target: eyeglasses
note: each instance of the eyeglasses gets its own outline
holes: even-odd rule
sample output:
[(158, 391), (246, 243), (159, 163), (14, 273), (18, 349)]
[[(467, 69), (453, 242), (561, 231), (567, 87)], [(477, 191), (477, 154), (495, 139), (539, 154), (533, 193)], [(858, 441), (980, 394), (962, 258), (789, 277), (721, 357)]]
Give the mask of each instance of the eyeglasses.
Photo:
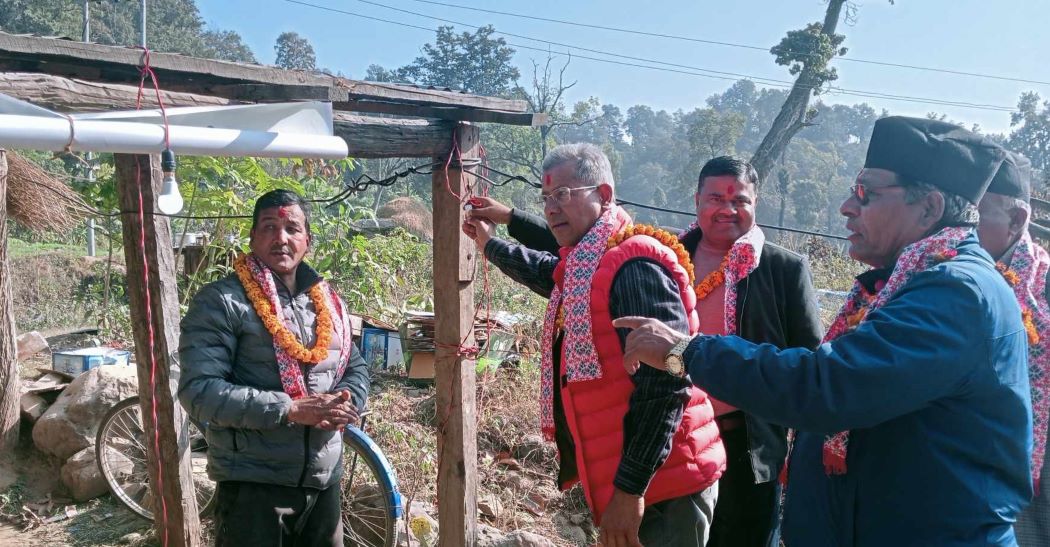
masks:
[[(852, 194), (862, 206), (867, 206), (870, 201), (870, 197), (869, 192), (871, 191), (868, 186), (862, 183), (857, 183), (851, 187), (850, 190)], [(875, 187), (875, 189), (879, 190), (887, 188), (902, 187), (900, 184), (895, 184), (889, 185)]]
[(572, 198), (572, 194), (577, 191), (590, 190), (598, 188), (598, 184), (593, 186), (575, 187), (560, 187), (548, 194), (541, 193), (540, 197), (536, 202), (541, 205), (551, 204), (564, 205), (568, 204)]

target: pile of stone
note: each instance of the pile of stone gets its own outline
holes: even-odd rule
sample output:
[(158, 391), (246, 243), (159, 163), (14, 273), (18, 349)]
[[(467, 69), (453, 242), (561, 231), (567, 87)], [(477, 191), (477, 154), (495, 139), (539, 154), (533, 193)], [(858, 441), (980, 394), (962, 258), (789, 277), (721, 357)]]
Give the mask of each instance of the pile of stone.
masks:
[[(61, 478), (75, 500), (84, 501), (108, 493), (108, 487), (98, 468), (95, 451), (95, 440), (100, 426), (108, 411), (122, 400), (137, 395), (138, 390), (136, 368), (132, 366), (101, 366), (85, 372), (74, 378), (52, 371), (43, 371), (37, 379), (23, 381), (21, 404), (22, 418), (33, 424), (32, 437), (37, 450), (64, 462), (61, 471)], [(19, 361), (51, 348), (49, 343), (36, 331), (18, 337)], [(56, 346), (64, 345), (62, 340), (58, 340)]]

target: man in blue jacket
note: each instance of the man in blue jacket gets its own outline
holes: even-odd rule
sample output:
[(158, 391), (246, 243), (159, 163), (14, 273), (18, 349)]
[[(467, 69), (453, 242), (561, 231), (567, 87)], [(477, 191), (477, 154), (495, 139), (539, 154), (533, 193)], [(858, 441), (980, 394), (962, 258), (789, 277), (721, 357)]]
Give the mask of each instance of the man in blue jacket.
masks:
[(683, 336), (648, 318), (624, 318), (614, 325), (634, 329), (627, 339), (625, 365), (631, 371), (643, 363), (676, 374), (689, 374), (694, 383), (715, 397), (768, 420), (800, 430), (790, 459), (783, 537), (787, 547), (838, 545), (871, 546), (1016, 546), (1012, 523), (1032, 495), (1030, 461), (1032, 430), (1025, 327), (1014, 294), (974, 235), (978, 203), (1003, 160), (1004, 152), (989, 141), (953, 125), (926, 119), (891, 117), (876, 122), (865, 165), (841, 210), (850, 234), (850, 255), (874, 268), (860, 276), (845, 305), (816, 351), (759, 345), (735, 337)]

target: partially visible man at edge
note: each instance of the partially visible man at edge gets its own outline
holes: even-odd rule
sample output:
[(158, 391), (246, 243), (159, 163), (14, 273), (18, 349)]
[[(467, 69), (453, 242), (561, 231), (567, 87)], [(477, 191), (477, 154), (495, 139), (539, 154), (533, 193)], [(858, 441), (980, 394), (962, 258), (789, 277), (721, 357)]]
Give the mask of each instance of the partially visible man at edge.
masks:
[(633, 329), (626, 340), (625, 365), (630, 371), (641, 364), (687, 373), (692, 381), (726, 402), (800, 430), (789, 461), (783, 540), (788, 547), (832, 546), (877, 547), (1015, 547), (1013, 521), (1033, 495), (1030, 470), (1032, 424), (1025, 330), (1015, 296), (977, 240), (978, 204), (1006, 153), (990, 141), (960, 127), (934, 120), (893, 116), (876, 121), (865, 162), (848, 199), (840, 206), (850, 233), (849, 255), (873, 267), (861, 275), (817, 351), (798, 348), (783, 350), (729, 336), (685, 337), (654, 319), (624, 318), (613, 324)]
[(1020, 547), (1050, 547), (1050, 494), (1043, 479), (1050, 473), (1050, 460), (1045, 456), (1050, 412), (1050, 308), (1048, 304), (1047, 279), (1050, 274), (1050, 256), (1029, 234), (1032, 169), (1030, 161), (1022, 155), (1010, 153), (979, 204), (980, 218), (978, 233), (981, 246), (997, 261), (997, 267), (1011, 285), (1022, 312), (1029, 343), (1028, 362), (1032, 396), (1033, 427), (1033, 445), (1032, 468), (1035, 497), (1031, 505), (1018, 516), (1015, 531)]
[[(701, 168), (694, 200), (697, 219), (680, 239), (692, 258), (698, 283), (696, 289), (702, 333), (709, 334), (736, 334), (755, 343), (769, 343), (781, 348), (800, 347), (815, 349), (824, 333), (806, 258), (767, 241), (754, 219), (758, 198), (758, 176), (753, 167), (742, 159), (724, 155), (711, 159)], [(787, 453), (786, 429), (713, 399), (717, 423), (727, 452), (727, 469), (719, 481), (719, 494), (708, 547), (759, 547), (777, 544), (776, 524), (779, 517), (778, 475)], [(508, 225), (510, 235), (529, 247), (548, 252), (552, 236), (543, 220), (486, 198), (480, 199), (470, 216)]]
[(725, 455), (706, 395), (679, 377), (668, 382), (657, 373), (629, 377), (622, 368), (623, 331), (614, 330), (610, 321), (641, 309), (660, 316), (684, 334), (699, 327), (684, 251), (672, 235), (649, 230), (634, 234), (630, 217), (614, 203), (614, 183), (608, 159), (600, 148), (588, 143), (554, 147), (544, 160), (542, 194), (545, 216), (560, 247), (558, 256), (493, 238), (494, 224), (477, 218), (468, 220), (463, 227), (490, 261), (518, 282), (550, 299), (544, 323), (541, 395), (541, 423), (546, 439), (556, 441), (560, 458), (558, 483), (564, 490), (580, 480), (603, 543), (606, 547), (637, 546), (703, 546), (708, 536), (717, 493), (717, 481), (725, 466)]
[(277, 189), (260, 197), (254, 206), (249, 254), (237, 259), (234, 274), (201, 288), (181, 323), (179, 400), (192, 418), (206, 425), (209, 476), (217, 482), (215, 526), (216, 546), (343, 546), (340, 490), (342, 442), (338, 430), (358, 422), (370, 385), (368, 368), (353, 343), (347, 310), (338, 295), (303, 259), (311, 243), (308, 204), (295, 192)]

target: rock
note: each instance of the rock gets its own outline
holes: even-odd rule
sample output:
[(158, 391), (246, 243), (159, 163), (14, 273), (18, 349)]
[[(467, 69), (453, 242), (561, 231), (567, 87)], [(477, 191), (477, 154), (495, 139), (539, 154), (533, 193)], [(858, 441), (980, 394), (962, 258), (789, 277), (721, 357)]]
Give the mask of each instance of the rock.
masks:
[(510, 533), (498, 539), (478, 543), (479, 547), (556, 547), (553, 542), (539, 535), (525, 531), (519, 530)]
[(50, 405), (43, 397), (35, 393), (24, 393), (20, 399), (20, 405), (22, 417), (30, 423), (35, 423), (43, 414)]
[(504, 535), (500, 530), (492, 526), (482, 523), (478, 523), (476, 529), (477, 540), (479, 547), (484, 545), (488, 542), (495, 542), (503, 539)]
[(585, 529), (579, 525), (584, 521), (577, 522), (577, 515), (568, 515), (564, 513), (558, 513), (553, 516), (553, 522), (556, 529), (561, 537), (577, 545), (589, 545), (588, 535)]
[(569, 521), (573, 524), (578, 526), (582, 526), (586, 522), (589, 520), (589, 516), (584, 513), (576, 513), (578, 514), (573, 514), (569, 516)]
[(478, 499), (478, 510), (481, 515), (492, 518), (498, 518), (503, 512), (503, 506), (498, 496), (491, 494), (485, 494)]
[(570, 525), (568, 526), (559, 528), (558, 532), (560, 536), (576, 545), (590, 545), (586, 531), (578, 526)]
[(540, 435), (528, 435), (521, 440), (512, 450), (511, 455), (518, 460), (535, 463), (548, 458), (553, 458), (554, 452), (554, 448), (552, 444), (545, 443), (543, 439)]
[(438, 534), (438, 523), (430, 514), (437, 511), (429, 503), (414, 501), (409, 510), (409, 516), (408, 520), (412, 538), (405, 538), (408, 545), (416, 545), (418, 540), (417, 531), (421, 533), (427, 545), (436, 545)]
[(67, 487), (76, 501), (85, 501), (102, 495), (108, 492), (108, 485), (98, 469), (95, 454), (95, 448), (91, 446), (82, 450), (69, 459), (61, 468), (61, 477), (63, 482)]
[(37, 331), (31, 331), (18, 336), (16, 340), (16, 360), (22, 361), (44, 350), (50, 348), (45, 338)]
[(130, 533), (122, 537), (121, 537), (118, 543), (121, 545), (137, 545), (143, 542), (144, 538), (143, 534), (139, 533)]
[(506, 477), (505, 483), (508, 487), (524, 491), (530, 491), (534, 486), (534, 481), (518, 472), (509, 472)]
[(83, 449), (94, 445), (97, 431), (105, 414), (120, 401), (137, 394), (136, 368), (128, 366), (102, 366), (90, 370), (77, 377), (63, 392), (54, 403), (40, 418), (34, 426), (32, 435), (34, 443), (39, 450), (62, 459), (67, 459)]

